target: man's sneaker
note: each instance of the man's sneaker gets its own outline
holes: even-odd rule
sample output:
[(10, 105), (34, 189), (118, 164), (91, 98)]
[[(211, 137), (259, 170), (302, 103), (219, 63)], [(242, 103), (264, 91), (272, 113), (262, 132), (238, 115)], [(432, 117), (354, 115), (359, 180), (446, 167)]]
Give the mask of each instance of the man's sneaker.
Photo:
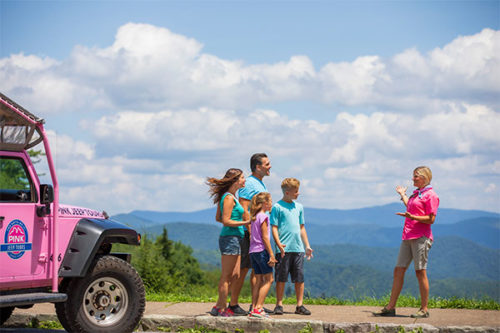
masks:
[(311, 315), (311, 312), (302, 305), (301, 306), (297, 306), (295, 312), (295, 314), (306, 315)]
[(230, 306), (229, 307), (233, 312), (234, 316), (244, 316), (248, 315), (248, 312), (247, 312), (241, 308), (237, 303), (236, 305)]
[(230, 317), (234, 316), (234, 312), (229, 308), (226, 308), (220, 315), (220, 316), (225, 317)]
[(283, 315), (284, 311), (283, 312), (283, 307), (280, 305), (276, 305), (276, 306), (273, 313), (276, 315)]
[(222, 312), (223, 311), (219, 309), (215, 306), (209, 311), (210, 315), (215, 316), (220, 316)]
[(261, 318), (266, 319), (264, 318), (269, 318), (269, 315), (262, 309), (254, 309), (250, 312), (249, 317), (257, 318)]
[(373, 313), (374, 316), (381, 316), (392, 317), (396, 316), (396, 312), (395, 308), (391, 309), (388, 309), (385, 307), (379, 311)]
[(414, 318), (428, 318), (430, 315), (428, 311), (423, 311), (423, 309), (419, 309), (419, 311), (417, 313), (413, 314), (411, 314), (411, 317)]

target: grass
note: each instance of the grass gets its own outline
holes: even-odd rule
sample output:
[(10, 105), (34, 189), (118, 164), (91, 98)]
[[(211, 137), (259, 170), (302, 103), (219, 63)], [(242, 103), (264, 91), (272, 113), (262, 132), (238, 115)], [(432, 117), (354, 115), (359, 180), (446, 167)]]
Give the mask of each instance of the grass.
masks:
[[(431, 297), (429, 301), (429, 308), (473, 309), (488, 310), (500, 310), (500, 303), (488, 298), (480, 299), (459, 298), (457, 297), (449, 298)], [(366, 306), (385, 306), (389, 301), (389, 294), (387, 296), (380, 298), (367, 297), (363, 299), (354, 301), (335, 298), (304, 298), (304, 304), (319, 305), (343, 305)], [(147, 301), (168, 302), (178, 303), (183, 302), (215, 303), (218, 299), (213, 295), (207, 295), (195, 296), (188, 294), (169, 294), (147, 293)], [(410, 295), (403, 295), (399, 297), (397, 307), (411, 307), (418, 308), (421, 300)], [(295, 298), (289, 297), (283, 300), (283, 304), (296, 304)], [(265, 303), (274, 304), (277, 299), (273, 296), (268, 296)], [(239, 298), (241, 303), (251, 303), (251, 298), (248, 296)]]

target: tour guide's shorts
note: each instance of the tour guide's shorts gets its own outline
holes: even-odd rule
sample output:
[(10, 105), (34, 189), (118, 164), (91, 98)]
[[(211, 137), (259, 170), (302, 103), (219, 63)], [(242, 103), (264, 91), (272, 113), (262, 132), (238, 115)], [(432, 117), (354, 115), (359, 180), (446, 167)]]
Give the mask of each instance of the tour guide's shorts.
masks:
[(245, 229), (245, 234), (241, 242), (241, 258), (240, 269), (247, 268), (249, 269), (252, 268), (249, 252), (250, 242), (250, 236), (249, 232)]
[(290, 274), (292, 283), (300, 283), (304, 282), (304, 272), (303, 268), (305, 252), (285, 252), (285, 256), (282, 258), (280, 252), (277, 252), (276, 258), (277, 262), (275, 266), (275, 282), (288, 282), (288, 274)]
[(428, 260), (428, 254), (430, 249), (432, 245), (432, 240), (424, 236), (416, 239), (407, 240), (403, 240), (401, 244), (397, 261), (396, 267), (403, 267), (407, 268), (410, 264), (413, 259), (414, 265), (415, 270), (421, 270), (426, 269)]
[(242, 238), (238, 236), (230, 235), (226, 235), (228, 236), (219, 236), (219, 248), (222, 256), (223, 255), (240, 255), (241, 253), (241, 245), (240, 245)]
[(254, 253), (250, 253), (250, 257), (254, 274), (268, 274), (273, 272), (273, 268), (268, 265), (268, 263), (270, 259), (269, 253), (265, 250), (263, 251)]

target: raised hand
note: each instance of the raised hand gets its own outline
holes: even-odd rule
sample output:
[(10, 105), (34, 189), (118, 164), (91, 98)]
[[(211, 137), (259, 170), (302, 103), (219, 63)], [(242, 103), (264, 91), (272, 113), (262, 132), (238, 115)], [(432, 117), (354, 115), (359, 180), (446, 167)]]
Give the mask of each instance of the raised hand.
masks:
[(408, 187), (404, 187), (399, 185), (397, 186), (396, 187), (396, 192), (400, 194), (402, 196), (406, 194), (407, 188)]

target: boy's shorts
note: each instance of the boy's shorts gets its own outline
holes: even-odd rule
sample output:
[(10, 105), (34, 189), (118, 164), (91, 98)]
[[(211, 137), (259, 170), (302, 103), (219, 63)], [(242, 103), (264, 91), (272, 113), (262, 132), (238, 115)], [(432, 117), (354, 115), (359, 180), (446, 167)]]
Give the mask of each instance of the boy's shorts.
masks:
[(414, 265), (415, 270), (421, 270), (426, 269), (428, 260), (428, 254), (430, 249), (432, 245), (432, 240), (424, 236), (416, 239), (407, 240), (403, 240), (401, 244), (397, 261), (396, 267), (403, 267), (407, 268), (410, 264), (413, 259)]
[(250, 253), (250, 257), (253, 270), (254, 270), (254, 274), (268, 274), (273, 272), (273, 268), (268, 265), (268, 263), (270, 258), (269, 254), (266, 249), (263, 251), (254, 253)]
[(222, 256), (223, 255), (240, 255), (241, 253), (241, 245), (240, 245), (242, 238), (238, 236), (230, 235), (226, 235), (228, 236), (220, 236), (219, 239), (219, 248)]
[(275, 268), (275, 282), (288, 282), (288, 274), (290, 274), (292, 283), (300, 283), (304, 282), (304, 272), (303, 268), (305, 252), (285, 252), (285, 255), (282, 259), (280, 252), (278, 252), (276, 257), (277, 261)]
[(250, 236), (249, 232), (245, 229), (245, 235), (242, 240), (241, 243), (241, 256), (240, 269), (248, 268), (248, 269), (252, 268), (251, 260), (250, 257), (249, 253), (250, 241)]

